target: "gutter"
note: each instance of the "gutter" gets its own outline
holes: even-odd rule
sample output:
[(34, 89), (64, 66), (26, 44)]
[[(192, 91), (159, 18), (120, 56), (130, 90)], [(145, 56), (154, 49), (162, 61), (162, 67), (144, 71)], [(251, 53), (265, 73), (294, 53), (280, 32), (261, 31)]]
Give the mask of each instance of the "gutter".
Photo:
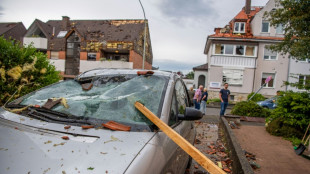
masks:
[(247, 42), (251, 41), (256, 42), (254, 41), (259, 42), (257, 41), (262, 42), (274, 42), (279, 43), (277, 42), (282, 42), (282, 40), (277, 40), (269, 39), (271, 40), (265, 39), (259, 39), (243, 38), (228, 38), (218, 37), (220, 38), (215, 37), (211, 37), (209, 38), (208, 36), (208, 39), (213, 40), (223, 40), (227, 41), (225, 40), (236, 41), (249, 41)]

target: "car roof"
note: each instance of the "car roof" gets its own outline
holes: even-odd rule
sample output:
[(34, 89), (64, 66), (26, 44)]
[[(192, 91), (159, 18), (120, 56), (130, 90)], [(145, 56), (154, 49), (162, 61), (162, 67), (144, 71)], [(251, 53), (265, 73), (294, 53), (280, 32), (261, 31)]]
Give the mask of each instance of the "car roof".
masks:
[(175, 75), (175, 73), (165, 71), (155, 70), (151, 70), (133, 69), (108, 69), (98, 68), (100, 69), (95, 69), (87, 71), (77, 76), (77, 79), (86, 78), (88, 78), (98, 76), (107, 75), (124, 74), (137, 74), (138, 71), (150, 71), (154, 72), (154, 75), (157, 75), (170, 77), (173, 75)]

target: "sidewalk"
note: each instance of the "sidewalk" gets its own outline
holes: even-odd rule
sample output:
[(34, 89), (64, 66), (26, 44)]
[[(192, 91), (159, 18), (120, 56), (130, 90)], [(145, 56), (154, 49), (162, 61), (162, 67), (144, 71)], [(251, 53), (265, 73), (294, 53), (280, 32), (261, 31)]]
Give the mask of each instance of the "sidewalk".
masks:
[(285, 140), (280, 137), (273, 136), (268, 133), (265, 128), (262, 124), (257, 124), (253, 125), (249, 124), (245, 125), (242, 121), (240, 129), (233, 129), (233, 131), (238, 140), (239, 143), (243, 149), (255, 155), (257, 160), (256, 161), (261, 167), (260, 169), (254, 170), (255, 173), (262, 174), (303, 174), (310, 173), (310, 161), (302, 157), (295, 154), (293, 147), (289, 141)]

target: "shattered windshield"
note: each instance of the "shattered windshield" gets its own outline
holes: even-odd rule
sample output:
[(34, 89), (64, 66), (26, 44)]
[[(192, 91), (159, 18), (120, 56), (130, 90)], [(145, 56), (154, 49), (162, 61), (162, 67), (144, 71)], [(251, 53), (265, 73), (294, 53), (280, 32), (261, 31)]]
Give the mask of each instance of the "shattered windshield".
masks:
[(83, 90), (81, 82), (73, 80), (64, 81), (35, 92), (29, 95), (22, 101), (21, 105), (38, 105), (42, 106), (46, 103), (48, 99), (57, 98), (65, 98), (67, 106), (63, 104), (59, 104), (53, 107), (52, 110), (72, 115), (88, 117), (105, 120), (109, 120), (132, 124), (145, 125), (152, 125), (150, 121), (137, 110), (134, 105), (137, 100), (142, 103), (155, 114), (159, 115), (161, 108), (161, 100), (165, 92), (165, 88), (169, 78), (162, 76), (148, 76), (126, 75), (110, 75), (108, 76), (95, 77), (91, 81), (91, 86), (88, 90)]

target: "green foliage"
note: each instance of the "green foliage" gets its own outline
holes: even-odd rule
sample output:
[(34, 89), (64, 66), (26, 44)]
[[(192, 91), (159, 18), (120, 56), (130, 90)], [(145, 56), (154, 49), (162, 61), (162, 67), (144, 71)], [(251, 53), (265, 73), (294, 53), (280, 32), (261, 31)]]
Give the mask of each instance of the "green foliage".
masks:
[(215, 102), (220, 102), (222, 101), (218, 98), (213, 98), (215, 99), (209, 99), (207, 100), (207, 104)]
[[(285, 85), (289, 85), (293, 87), (295, 87), (302, 90), (306, 90), (309, 91), (310, 89), (310, 75), (294, 74), (289, 77), (291, 77), (297, 79), (298, 81), (297, 83), (285, 82)], [(303, 79), (299, 79), (299, 76), (304, 76), (307, 78)]]
[[(265, 100), (266, 99), (262, 94), (258, 94), (258, 93), (250, 100), (256, 102)], [(248, 99), (255, 93), (253, 92), (251, 93), (247, 96), (247, 100)]]
[(242, 101), (238, 103), (232, 108), (231, 113), (234, 115), (244, 116), (257, 117), (265, 117), (269, 116), (271, 111), (268, 109), (262, 107), (255, 103), (256, 102), (250, 101)]
[(286, 123), (284, 118), (278, 117), (280, 118), (276, 118), (270, 122), (266, 128), (267, 132), (268, 132), (272, 135), (279, 136), (281, 136), (285, 138), (299, 137), (300, 139), (303, 135), (303, 131), (306, 131), (300, 128), (296, 127), (294, 127)]
[[(59, 73), (54, 66), (49, 64), (46, 54), (39, 52), (32, 46), (24, 47), (18, 43), (14, 44), (14, 42), (0, 37), (0, 70), (1, 80), (0, 84), (1, 88), (0, 93), (0, 105), (2, 105), (12, 96), (13, 100), (37, 89), (59, 81), (60, 77)], [(16, 93), (13, 97), (13, 95), (16, 91)]]
[(281, 118), (281, 120), (284, 124), (292, 127), (298, 129), (305, 130), (308, 125), (310, 121), (310, 94), (305, 92), (301, 93), (297, 93), (290, 91), (286, 92), (284, 92), (282, 97), (281, 97), (276, 101), (278, 102), (277, 107), (267, 119), (269, 122), (278, 119), (276, 118)]
[(194, 79), (194, 73), (195, 72), (191, 71), (187, 74), (186, 73), (186, 78), (189, 79)]
[(299, 60), (304, 60), (310, 57), (310, 12), (309, 14), (310, 8), (310, 4), (308, 0), (300, 0), (298, 1), (294, 0), (277, 0), (277, 4), (284, 8), (277, 8), (267, 13), (263, 16), (270, 21), (271, 25), (275, 27), (282, 24), (284, 31), (284, 40), (276, 45), (270, 46), (271, 50), (285, 53), (289, 53), (293, 57)]

